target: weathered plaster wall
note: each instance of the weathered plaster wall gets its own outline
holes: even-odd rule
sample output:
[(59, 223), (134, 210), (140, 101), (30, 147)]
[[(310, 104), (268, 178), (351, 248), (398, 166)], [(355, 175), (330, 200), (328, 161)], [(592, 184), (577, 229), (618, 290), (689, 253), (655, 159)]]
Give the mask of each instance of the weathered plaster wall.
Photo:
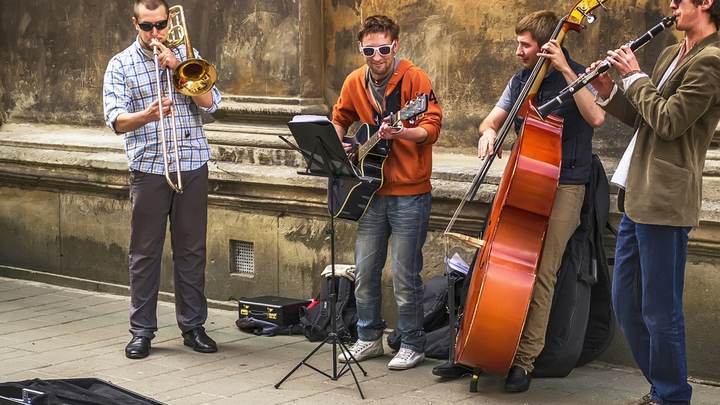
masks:
[(88, 123), (101, 120), (102, 75), (108, 60), (117, 43), (129, 41), (133, 34), (124, 28), (130, 26), (128, 21), (119, 18), (122, 1), (109, 2), (83, 1), (76, 0), (57, 2), (31, 0), (23, 1), (3, 2), (0, 6), (0, 59), (4, 60), (0, 67), (0, 75), (3, 79), (0, 85), (2, 99), (0, 107), (4, 121), (11, 119), (38, 121)]
[[(131, 2), (126, 0), (73, 0), (61, 1), (29, 0), (21, 2), (3, 2), (0, 6), (0, 67), (0, 117), (5, 121), (40, 121), (48, 123), (102, 124), (102, 88), (104, 71), (110, 58), (127, 47), (135, 38)], [(199, 50), (203, 58), (217, 65), (219, 77), (218, 85), (224, 95), (301, 97), (316, 96), (322, 92), (318, 85), (308, 86), (308, 78), (319, 83), (322, 77), (321, 58), (308, 59), (298, 51), (308, 36), (321, 27), (321, 6), (319, 0), (209, 0), (185, 0), (171, 3), (184, 5), (193, 47)], [(321, 56), (321, 46), (315, 46)]]

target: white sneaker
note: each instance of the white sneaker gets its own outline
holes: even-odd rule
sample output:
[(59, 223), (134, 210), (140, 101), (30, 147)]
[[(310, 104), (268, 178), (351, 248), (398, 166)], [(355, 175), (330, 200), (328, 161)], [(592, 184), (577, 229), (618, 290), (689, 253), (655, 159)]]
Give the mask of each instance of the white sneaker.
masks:
[[(361, 361), (372, 358), (382, 356), (384, 353), (382, 338), (372, 341), (368, 341), (358, 340), (348, 349), (353, 358), (357, 361)], [(345, 363), (350, 360), (350, 356), (346, 356), (346, 352), (344, 351), (337, 356), (338, 361)]]
[(388, 363), (387, 367), (392, 370), (404, 370), (415, 367), (425, 359), (424, 353), (417, 352), (407, 348), (401, 347), (400, 349), (390, 362)]

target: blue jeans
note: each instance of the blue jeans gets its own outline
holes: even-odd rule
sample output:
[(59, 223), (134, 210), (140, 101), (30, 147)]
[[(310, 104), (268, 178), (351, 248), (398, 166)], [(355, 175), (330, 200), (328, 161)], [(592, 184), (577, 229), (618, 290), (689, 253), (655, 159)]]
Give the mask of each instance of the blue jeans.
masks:
[(381, 338), (386, 324), (381, 317), (382, 297), (382, 272), (387, 258), (388, 240), (390, 240), (394, 293), (398, 311), (398, 319), (397, 328), (401, 335), (401, 346), (420, 352), (424, 352), (426, 340), (423, 324), (423, 309), (422, 305), (423, 289), (421, 274), (423, 266), (422, 248), (426, 239), (431, 205), (431, 193), (410, 196), (375, 196), (359, 223), (355, 248), (356, 280), (356, 296), (358, 316), (358, 335), (361, 340), (373, 341)]
[(612, 291), (612, 298), (616, 316), (636, 361), (651, 386), (651, 393), (655, 400), (663, 404), (688, 404), (693, 390), (687, 381), (687, 365), (683, 303), (684, 276), (690, 227), (681, 227), (641, 224), (635, 223), (624, 214), (618, 230)]

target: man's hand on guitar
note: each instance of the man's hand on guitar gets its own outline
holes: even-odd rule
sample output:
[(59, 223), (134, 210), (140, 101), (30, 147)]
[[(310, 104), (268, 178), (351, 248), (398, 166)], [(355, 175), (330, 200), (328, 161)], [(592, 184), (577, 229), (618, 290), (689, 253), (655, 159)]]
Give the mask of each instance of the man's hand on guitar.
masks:
[(389, 125), (388, 121), (383, 121), (378, 131), (380, 138), (384, 139), (389, 140), (400, 138), (402, 133), (405, 131), (405, 127), (402, 126), (398, 128)]

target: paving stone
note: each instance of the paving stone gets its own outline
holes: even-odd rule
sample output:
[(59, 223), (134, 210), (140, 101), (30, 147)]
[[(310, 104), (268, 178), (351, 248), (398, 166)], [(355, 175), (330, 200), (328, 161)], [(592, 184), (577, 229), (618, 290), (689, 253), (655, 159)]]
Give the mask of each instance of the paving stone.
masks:
[(175, 405), (193, 405), (202, 404), (215, 400), (223, 398), (212, 394), (202, 393), (198, 393), (194, 395), (185, 396), (181, 398), (175, 399), (169, 402)]
[(0, 381), (5, 382), (16, 382), (28, 380), (37, 378), (42, 379), (54, 379), (59, 378), (59, 376), (34, 369), (30, 370), (27, 370), (4, 375), (0, 372)]

